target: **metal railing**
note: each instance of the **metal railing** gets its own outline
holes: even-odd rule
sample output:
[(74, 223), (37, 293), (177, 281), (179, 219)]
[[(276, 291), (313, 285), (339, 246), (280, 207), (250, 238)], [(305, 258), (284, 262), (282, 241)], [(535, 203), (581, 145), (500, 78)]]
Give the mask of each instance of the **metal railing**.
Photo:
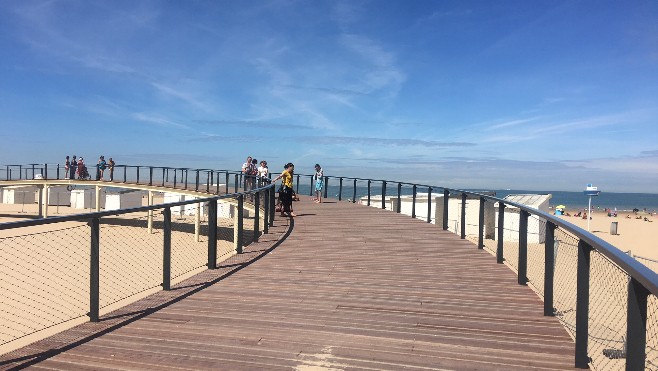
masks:
[[(556, 317), (575, 340), (574, 366), (580, 368), (641, 370), (658, 368), (658, 275), (623, 252), (594, 235), (548, 213), (517, 203), (497, 198), (490, 193), (468, 191), (437, 186), (372, 179), (324, 176), (324, 197), (330, 195), (353, 202), (360, 198), (362, 204), (406, 214), (457, 234), (463, 239), (472, 240), (478, 249), (486, 249), (496, 256), (496, 263), (505, 264), (517, 273), (517, 284), (530, 286), (544, 301), (544, 315)], [(235, 190), (244, 180), (239, 172), (158, 167), (123, 166), (123, 182), (157, 184), (175, 188), (189, 189), (189, 175), (193, 174), (193, 189), (219, 187), (219, 173), (226, 179), (225, 190), (229, 189), (229, 177), (233, 177)], [(47, 176), (48, 165), (29, 165), (7, 167), (6, 178), (11, 179), (16, 173), (34, 177), (36, 171)], [(95, 219), (118, 214), (114, 211), (76, 217), (91, 220), (91, 258), (95, 258), (94, 247), (98, 239)], [(270, 186), (254, 190), (268, 195), (263, 203), (269, 207), (265, 212), (270, 223), (274, 215), (274, 189)], [(310, 181), (310, 195), (314, 188), (314, 175), (295, 174), (297, 194), (307, 177)], [(157, 205), (151, 209), (187, 204), (178, 203), (167, 206)], [(139, 169), (147, 169), (147, 178), (142, 177)], [(29, 221), (23, 226), (38, 225), (39, 221)], [(244, 198), (244, 194), (221, 196)], [(220, 199), (215, 197), (204, 200), (208, 202)], [(158, 179), (153, 176), (157, 173), (163, 174)]]
[[(199, 191), (191, 199), (152, 205), (129, 208), (6, 223), (0, 224), (0, 307), (0, 346), (11, 346), (12, 342), (72, 323), (88, 317), (89, 321), (98, 321), (102, 314), (128, 304), (158, 289), (170, 290), (173, 285), (206, 269), (216, 269), (219, 263), (235, 254), (241, 254), (244, 247), (254, 242), (274, 224), (275, 189), (268, 179), (257, 179), (253, 189), (237, 189), (241, 180), (237, 172), (206, 170), (126, 166), (124, 173), (130, 175), (129, 169), (133, 169), (134, 178), (126, 176), (122, 179), (125, 184), (162, 186), (162, 192), (172, 192), (170, 188)], [(217, 174), (238, 179), (233, 189), (240, 191), (216, 196), (219, 186), (210, 180), (218, 179)], [(36, 174), (46, 175), (47, 166), (21, 166), (13, 175), (22, 174), (23, 179), (33, 179)], [(177, 179), (167, 179), (167, 169), (171, 176), (194, 174), (194, 182), (173, 185)], [(163, 168), (164, 178), (156, 179), (151, 175)], [(139, 169), (147, 168), (148, 180), (142, 180)], [(15, 184), (16, 177), (7, 176), (5, 182)], [(42, 176), (39, 182), (48, 183), (47, 176)], [(85, 184), (77, 180), (71, 184)]]
[[(517, 273), (517, 284), (530, 286), (544, 301), (544, 316), (556, 316), (575, 341), (575, 367), (580, 368), (641, 370), (658, 368), (658, 274), (602, 239), (562, 219), (525, 205), (496, 198), (492, 192), (478, 192), (435, 186), (376, 179), (324, 176), (324, 197), (331, 195), (339, 200), (358, 201), (365, 205), (407, 214), (414, 218), (437, 224), (443, 229), (458, 234), (460, 238), (472, 240), (478, 249), (485, 249), (495, 255), (497, 263), (506, 264)], [(300, 184), (309, 181), (313, 193), (314, 175), (296, 174), (297, 193)]]

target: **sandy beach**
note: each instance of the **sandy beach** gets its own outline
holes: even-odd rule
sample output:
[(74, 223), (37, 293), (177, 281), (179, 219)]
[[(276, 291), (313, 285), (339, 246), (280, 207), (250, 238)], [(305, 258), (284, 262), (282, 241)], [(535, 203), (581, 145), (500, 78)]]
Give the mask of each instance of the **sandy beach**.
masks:
[[(635, 214), (631, 212), (627, 213), (620, 213), (615, 217), (610, 217), (604, 212), (593, 212), (590, 222), (590, 232), (617, 247), (624, 252), (630, 251), (633, 255), (650, 259), (658, 260), (658, 216), (642, 212)], [(582, 228), (587, 231), (587, 220), (581, 217), (567, 216), (561, 216), (562, 219)], [(611, 224), (617, 221), (617, 235), (611, 234)], [(566, 209), (566, 211), (572, 215), (578, 211)], [(643, 220), (647, 217), (647, 221)]]
[[(0, 354), (11, 350), (78, 324), (88, 321), (90, 232), (85, 222), (66, 222), (0, 231), (0, 291), (4, 292), (0, 304), (0, 320), (6, 328), (0, 335)], [(100, 228), (100, 314), (104, 314), (161, 290), (163, 251), (163, 216), (157, 209), (154, 213), (153, 233), (149, 233), (147, 227), (147, 212), (142, 212), (103, 218)], [(207, 262), (207, 217), (202, 214), (199, 240), (195, 239), (194, 215), (172, 215), (171, 252), (171, 282), (174, 284), (205, 270)], [(221, 262), (234, 254), (234, 218), (218, 218), (218, 240), (217, 263)], [(0, 223), (37, 219), (38, 208), (36, 204), (0, 204)], [(86, 213), (90, 211), (63, 206), (50, 206), (49, 216)], [(244, 218), (245, 237), (247, 244), (252, 237), (253, 219)]]

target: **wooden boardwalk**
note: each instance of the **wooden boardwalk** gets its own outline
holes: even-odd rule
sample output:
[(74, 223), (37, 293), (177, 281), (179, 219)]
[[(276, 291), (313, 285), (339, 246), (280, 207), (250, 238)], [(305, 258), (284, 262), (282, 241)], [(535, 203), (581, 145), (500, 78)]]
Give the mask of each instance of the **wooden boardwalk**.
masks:
[(514, 273), (472, 243), (430, 224), (388, 211), (332, 200), (318, 206), (306, 198), (294, 206), (298, 217), (292, 220), (277, 217), (274, 228), (257, 243), (249, 245), (243, 254), (223, 263), (219, 269), (206, 272), (183, 283), (175, 290), (159, 293), (105, 317), (100, 323), (89, 323), (1, 357), (0, 367), (27, 366), (36, 369), (95, 370), (140, 369), (198, 369), (256, 370), (265, 369), (332, 370), (355, 369), (373, 370), (480, 369), (570, 369), (574, 363), (574, 343), (557, 320), (543, 315), (542, 302), (528, 287), (518, 285)]

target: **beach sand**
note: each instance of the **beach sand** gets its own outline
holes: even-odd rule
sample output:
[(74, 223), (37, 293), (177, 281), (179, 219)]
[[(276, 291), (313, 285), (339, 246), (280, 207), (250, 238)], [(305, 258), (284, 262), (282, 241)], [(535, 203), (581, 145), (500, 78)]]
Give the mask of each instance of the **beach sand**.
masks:
[[(0, 304), (0, 322), (5, 328), (0, 334), (0, 354), (7, 352), (81, 323), (88, 322), (90, 238), (89, 228), (85, 222), (71, 221), (18, 229), (0, 230), (0, 290), (3, 294)], [(105, 314), (161, 290), (163, 251), (163, 215), (157, 209), (154, 213), (153, 233), (148, 233), (146, 212), (135, 213), (103, 218), (100, 227), (100, 314)], [(207, 262), (207, 217), (202, 214), (199, 241), (195, 239), (194, 215), (172, 215), (171, 251), (171, 283), (175, 284), (205, 270)], [(217, 264), (234, 254), (234, 218), (218, 218)], [(36, 204), (17, 205), (0, 204), (0, 223), (37, 219), (38, 208)], [(50, 206), (49, 216), (86, 213), (90, 211), (61, 206)], [(252, 237), (253, 219), (244, 218), (246, 244)]]
[[(619, 213), (617, 217), (610, 217), (604, 212), (594, 212), (590, 221), (590, 232), (625, 252), (631, 251), (632, 255), (649, 259), (658, 260), (658, 216), (641, 212), (637, 214), (629, 213)], [(586, 230), (587, 230), (587, 220), (580, 217), (568, 216), (561, 216), (562, 219)], [(611, 224), (617, 221), (617, 235), (611, 234)], [(575, 211), (565, 210), (573, 215)], [(640, 220), (635, 218), (640, 216)], [(645, 221), (645, 217), (650, 221)], [(626, 218), (627, 214), (630, 218)]]

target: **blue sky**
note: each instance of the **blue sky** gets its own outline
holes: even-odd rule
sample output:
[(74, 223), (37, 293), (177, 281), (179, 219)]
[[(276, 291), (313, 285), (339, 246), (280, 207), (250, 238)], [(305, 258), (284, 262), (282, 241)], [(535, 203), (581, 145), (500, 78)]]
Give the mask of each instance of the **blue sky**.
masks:
[(285, 162), (295, 162), (297, 172), (310, 174), (316, 161), (324, 166), (326, 174), (412, 181), (459, 188), (555, 190), (580, 191), (590, 181), (605, 191), (658, 193), (658, 1), (356, 1), (22, 1), (0, 0), (0, 163), (62, 162), (66, 153), (93, 159), (102, 154), (124, 164), (238, 169), (247, 155), (268, 160), (271, 171), (278, 171)]

